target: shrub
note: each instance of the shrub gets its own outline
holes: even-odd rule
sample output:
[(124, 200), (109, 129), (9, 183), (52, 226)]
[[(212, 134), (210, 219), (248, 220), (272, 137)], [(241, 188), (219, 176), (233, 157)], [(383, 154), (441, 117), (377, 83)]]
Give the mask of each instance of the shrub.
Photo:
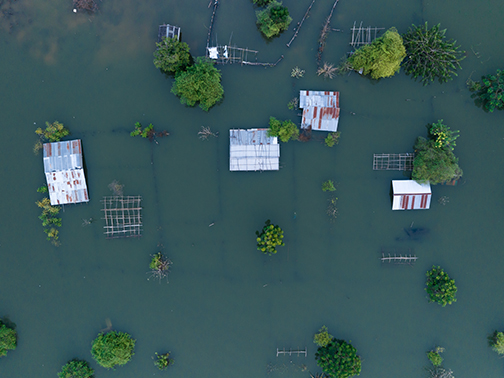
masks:
[(287, 7), (282, 6), (282, 3), (275, 1), (271, 1), (265, 10), (258, 11), (256, 12), (257, 20), (257, 24), (262, 34), (268, 39), (280, 34), (281, 32), (286, 31), (292, 20), (293, 19), (289, 16), (289, 12)]
[(328, 333), (328, 329), (326, 326), (322, 326), (318, 333), (314, 335), (314, 343), (320, 347), (325, 347), (333, 338), (333, 336)]
[(492, 112), (496, 109), (500, 110), (504, 109), (504, 75), (502, 70), (497, 70), (496, 74), (483, 76), (480, 82), (475, 82), (469, 79), (468, 82), (469, 90), (474, 93), (470, 96), (477, 99), (475, 101), (478, 106), (482, 106), (483, 109), (487, 111)]
[(455, 140), (458, 136), (458, 131), (452, 131), (446, 126), (442, 124), (442, 119), (437, 123), (426, 125), (429, 129), (428, 136), (428, 140), (422, 137), (418, 137), (414, 146), (415, 156), (413, 163), (413, 168), (412, 177), (415, 181), (422, 182), (428, 182), (435, 184), (460, 178), (463, 173), (458, 164), (458, 158), (456, 158), (452, 151), (455, 144)]
[(37, 128), (35, 132), (39, 137), (39, 141), (36, 142), (33, 149), (36, 154), (43, 147), (43, 143), (50, 142), (56, 142), (60, 141), (64, 137), (70, 134), (69, 130), (64, 127), (62, 123), (56, 121), (51, 124), (48, 122), (46, 122), (46, 129)]
[(151, 261), (149, 265), (150, 271), (150, 277), (154, 277), (160, 281), (169, 274), (170, 265), (173, 263), (169, 259), (160, 252), (152, 255)]
[(270, 117), (269, 125), (269, 129), (267, 135), (270, 137), (279, 137), (282, 142), (287, 142), (292, 139), (297, 140), (299, 136), (299, 130), (295, 124), (291, 120), (286, 120), (282, 122), (273, 117)]
[(180, 71), (176, 74), (174, 83), (171, 92), (180, 97), (181, 102), (190, 106), (194, 106), (198, 101), (200, 106), (203, 110), (207, 111), (215, 104), (223, 98), (224, 91), (220, 83), (221, 77), (220, 71), (213, 66), (213, 62), (201, 57), (198, 57), (195, 64), (187, 68), (187, 71)]
[(5, 356), (9, 350), (15, 350), (17, 345), (17, 332), (6, 325), (0, 321), (0, 357)]
[(324, 140), (326, 146), (329, 147), (333, 147), (334, 145), (339, 143), (340, 134), (339, 130), (338, 132), (333, 132), (328, 134), (326, 138)]
[(160, 137), (167, 136), (170, 134), (165, 130), (160, 132), (156, 132), (152, 123), (151, 123), (146, 127), (144, 129), (140, 122), (136, 122), (135, 125), (135, 129), (130, 134), (130, 136), (141, 136), (142, 138), (146, 138), (150, 141), (151, 141), (156, 137)]
[(399, 71), (401, 62), (406, 55), (402, 39), (395, 28), (391, 28), (385, 32), (383, 36), (377, 38), (370, 44), (360, 47), (354, 54), (349, 57), (347, 61), (351, 68), (360, 72), (361, 70), (364, 75), (370, 75), (374, 79), (392, 76)]
[(131, 359), (134, 354), (135, 341), (129, 334), (121, 332), (112, 331), (98, 334), (97, 338), (93, 341), (92, 345), (91, 354), (98, 364), (106, 368), (113, 368), (118, 365), (124, 365)]
[(443, 359), (440, 354), (441, 353), (444, 351), (444, 348), (438, 346), (435, 349), (428, 352), (427, 351), (427, 356), (433, 365), (434, 366), (440, 366), (443, 360)]
[(306, 71), (301, 69), (297, 66), (291, 70), (291, 77), (296, 78), (298, 79), (303, 77), (305, 72)]
[(456, 41), (445, 40), (445, 34), (446, 30), (440, 30), (439, 24), (429, 29), (426, 21), (425, 25), (419, 26), (414, 25), (402, 36), (406, 52), (406, 57), (403, 63), (403, 66), (407, 75), (411, 75), (416, 80), (418, 77), (425, 86), (436, 79), (441, 83), (451, 80), (453, 75), (457, 76), (456, 69), (461, 67), (459, 62), (464, 58), (464, 51), (459, 51), (459, 46), (455, 46)]
[[(62, 219), (57, 217), (61, 208), (57, 206), (52, 206), (49, 198), (45, 197), (40, 201), (35, 202), (39, 208), (42, 208), (42, 212), (39, 218), (42, 222), (42, 226), (45, 227), (44, 231), (47, 235), (47, 240), (52, 242), (53, 245), (57, 246), (59, 245), (58, 238), (59, 230), (55, 227), (61, 227), (62, 223)], [(44, 191), (39, 191), (40, 187), (37, 191), (42, 192)]]
[(497, 352), (500, 356), (504, 354), (504, 333), (502, 332), (498, 332), (496, 329), (493, 334), (488, 337), (489, 344), (493, 351)]
[(289, 110), (294, 110), (299, 109), (299, 99), (296, 97), (295, 96), (287, 105)]
[(94, 370), (90, 367), (88, 362), (86, 361), (74, 359), (70, 361), (62, 367), (62, 371), (58, 373), (58, 378), (94, 378)]
[(317, 365), (322, 368), (325, 375), (329, 377), (340, 378), (347, 378), (360, 374), (361, 370), (361, 360), (359, 356), (357, 356), (357, 350), (350, 344), (343, 340), (339, 340), (334, 337), (327, 345), (319, 347), (315, 355), (317, 361)]
[(156, 359), (154, 362), (155, 366), (160, 370), (164, 370), (169, 367), (167, 366), (173, 365), (174, 361), (173, 359), (169, 358), (171, 352), (159, 355), (156, 351), (155, 356), (156, 354)]
[(154, 65), (163, 72), (169, 74), (175, 74), (180, 71), (186, 70), (186, 68), (192, 64), (192, 57), (187, 43), (179, 41), (178, 38), (170, 38), (164, 37), (160, 43), (156, 43), (157, 49), (154, 53)]
[(456, 296), (457, 288), (455, 285), (455, 281), (451, 279), (445, 271), (439, 266), (434, 266), (431, 270), (426, 273), (427, 279), (425, 291), (426, 290), (428, 294), (429, 302), (436, 302), (443, 306), (443, 307), (456, 301)]
[(335, 188), (334, 183), (332, 180), (326, 180), (322, 185), (322, 189), (325, 193), (327, 191), (331, 191), (331, 192), (336, 190), (336, 186)]
[(272, 225), (269, 219), (265, 223), (265, 225), (261, 231), (262, 232), (256, 231), (257, 240), (257, 249), (264, 253), (269, 255), (277, 253), (276, 247), (285, 245), (283, 241), (283, 230), (277, 225)]

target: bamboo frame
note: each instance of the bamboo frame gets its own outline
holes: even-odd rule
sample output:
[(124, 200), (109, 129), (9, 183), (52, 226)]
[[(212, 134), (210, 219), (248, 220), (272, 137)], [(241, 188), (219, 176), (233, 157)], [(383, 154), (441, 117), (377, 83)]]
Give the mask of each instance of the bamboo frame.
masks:
[(104, 232), (107, 238), (139, 237), (142, 236), (142, 225), (141, 204), (142, 196), (107, 196), (102, 199), (104, 216), (105, 221)]

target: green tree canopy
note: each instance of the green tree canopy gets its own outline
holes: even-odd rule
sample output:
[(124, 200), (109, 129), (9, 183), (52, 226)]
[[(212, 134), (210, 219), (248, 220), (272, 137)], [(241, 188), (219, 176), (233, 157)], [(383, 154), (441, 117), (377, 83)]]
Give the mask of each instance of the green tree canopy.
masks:
[(93, 357), (97, 362), (97, 363), (106, 368), (113, 368), (118, 365), (124, 365), (131, 359), (134, 354), (135, 341), (128, 333), (113, 331), (105, 333), (100, 333), (93, 342), (92, 345), (91, 353)]
[(198, 57), (195, 64), (187, 68), (187, 71), (180, 71), (176, 74), (174, 83), (171, 92), (180, 97), (182, 103), (193, 107), (198, 101), (200, 107), (207, 112), (215, 103), (222, 99), (224, 92), (222, 85), (220, 84), (221, 76), (220, 71), (215, 68), (212, 62), (202, 57)]
[(332, 378), (348, 378), (360, 374), (361, 370), (361, 360), (359, 356), (357, 356), (357, 350), (350, 344), (343, 340), (339, 340), (334, 338), (324, 346), (319, 347), (315, 355), (319, 367), (321, 367), (325, 375)]
[(489, 344), (493, 351), (497, 352), (500, 356), (504, 354), (504, 334), (503, 332), (499, 332), (495, 329), (494, 333), (489, 336), (488, 339)]
[(265, 225), (261, 231), (262, 232), (256, 231), (257, 249), (264, 253), (269, 255), (277, 253), (276, 247), (285, 245), (283, 241), (283, 230), (277, 225), (271, 224), (269, 218), (265, 223)]
[(456, 301), (456, 296), (457, 288), (455, 285), (455, 281), (449, 277), (447, 273), (439, 266), (434, 266), (431, 270), (426, 273), (427, 278), (425, 291), (426, 290), (429, 296), (429, 301), (438, 303), (444, 307), (448, 304), (451, 304)]
[(377, 38), (370, 44), (362, 46), (351, 55), (347, 61), (351, 68), (360, 72), (361, 70), (364, 75), (369, 75), (374, 79), (392, 76), (400, 70), (400, 65), (406, 54), (402, 39), (395, 28), (389, 28), (382, 37)]
[(174, 74), (185, 69), (192, 64), (192, 57), (189, 51), (189, 46), (184, 42), (179, 41), (178, 38), (172, 38), (164, 37), (160, 43), (156, 43), (157, 49), (154, 53), (154, 65), (159, 69), (165, 73)]
[(262, 34), (267, 38), (271, 38), (275, 36), (288, 29), (292, 19), (289, 14), (288, 8), (283, 6), (281, 2), (273, 1), (264, 9), (256, 12), (257, 20), (257, 24)]
[(5, 356), (9, 350), (13, 350), (16, 349), (17, 343), (17, 334), (15, 330), (10, 328), (6, 325), (0, 321), (0, 357)]
[(429, 131), (429, 140), (419, 136), (414, 146), (415, 152), (415, 157), (413, 163), (412, 179), (421, 183), (428, 182), (432, 184), (436, 184), (452, 180), (456, 180), (461, 177), (463, 173), (458, 164), (458, 159), (452, 151), (455, 144), (455, 140), (458, 136), (458, 131), (451, 131), (447, 126), (442, 124), (443, 119), (436, 123), (428, 125)]
[(279, 137), (282, 142), (287, 142), (292, 139), (293, 140), (297, 140), (299, 136), (299, 130), (295, 124), (290, 120), (281, 121), (276, 119), (275, 117), (270, 117), (268, 133), (266, 134), (270, 137)]
[(492, 112), (496, 109), (500, 110), (504, 109), (504, 71), (498, 69), (495, 75), (490, 74), (482, 77), (481, 81), (477, 82), (468, 79), (469, 90), (474, 93), (470, 96), (475, 99), (476, 105), (481, 106), (486, 111)]
[(94, 378), (94, 370), (90, 367), (88, 362), (86, 361), (74, 359), (70, 361), (62, 367), (62, 371), (58, 373), (58, 378)]
[(419, 26), (413, 25), (403, 36), (404, 45), (406, 49), (406, 57), (403, 63), (403, 66), (407, 75), (411, 75), (416, 80), (418, 77), (425, 86), (436, 79), (441, 83), (451, 80), (453, 75), (457, 76), (456, 69), (461, 67), (459, 62), (465, 58), (464, 51), (460, 51), (455, 41), (445, 39), (446, 29), (441, 31), (439, 24), (429, 29), (426, 21), (425, 25)]

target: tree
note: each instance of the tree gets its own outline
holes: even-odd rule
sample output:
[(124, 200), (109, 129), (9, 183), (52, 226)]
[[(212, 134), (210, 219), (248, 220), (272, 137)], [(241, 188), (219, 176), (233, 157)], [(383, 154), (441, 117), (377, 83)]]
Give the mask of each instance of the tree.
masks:
[(69, 130), (65, 128), (63, 124), (57, 121), (52, 123), (46, 122), (46, 128), (44, 129), (40, 128), (40, 127), (36, 129), (35, 133), (39, 136), (39, 141), (36, 142), (33, 149), (34, 153), (38, 153), (39, 150), (43, 148), (43, 143), (50, 142), (56, 142), (60, 141), (64, 137), (70, 134)]
[(201, 57), (198, 57), (195, 64), (187, 68), (187, 71), (180, 71), (176, 74), (174, 83), (171, 92), (180, 97), (182, 103), (193, 107), (198, 101), (200, 106), (203, 110), (207, 111), (223, 97), (224, 91), (220, 82), (221, 76), (220, 71), (213, 66), (213, 62)]
[(458, 160), (452, 151), (455, 144), (455, 140), (458, 136), (458, 131), (451, 131), (447, 126), (442, 124), (443, 119), (436, 123), (427, 125), (429, 130), (428, 134), (429, 138), (428, 140), (422, 137), (418, 137), (414, 146), (415, 152), (415, 157), (413, 163), (413, 169), (412, 176), (413, 180), (420, 182), (428, 182), (435, 184), (452, 180), (456, 180), (462, 176), (463, 172), (458, 165)]
[(493, 351), (497, 352), (500, 356), (504, 354), (504, 333), (502, 332), (498, 332), (496, 329), (493, 334), (491, 334), (488, 338), (489, 344)]
[(495, 75), (490, 75), (482, 76), (481, 82), (475, 82), (469, 79), (468, 82), (469, 90), (474, 93), (470, 96), (477, 99), (475, 101), (477, 106), (482, 106), (485, 111), (493, 112), (496, 109), (500, 110), (504, 109), (504, 71), (498, 69)]
[(440, 354), (440, 353), (444, 352), (444, 348), (438, 346), (433, 350), (427, 352), (427, 356), (428, 358), (435, 367), (440, 366), (443, 360), (443, 359)]
[(9, 350), (15, 350), (17, 345), (17, 332), (9, 327), (7, 325), (0, 321), (0, 357), (5, 356)]
[(339, 131), (335, 132), (330, 132), (324, 140), (326, 146), (329, 147), (333, 147), (334, 145), (339, 143), (340, 133)]
[(395, 28), (389, 28), (382, 37), (377, 38), (370, 44), (362, 46), (353, 54), (348, 58), (347, 63), (354, 70), (361, 72), (365, 75), (369, 75), (374, 79), (392, 76), (399, 71), (401, 62), (406, 55), (403, 40)]
[(97, 363), (106, 368), (113, 368), (118, 365), (124, 365), (131, 359), (134, 354), (135, 341), (129, 334), (122, 332), (111, 331), (106, 333), (100, 333), (93, 342), (92, 345), (91, 353), (93, 357), (97, 362)]
[(361, 360), (359, 356), (357, 356), (357, 350), (350, 344), (343, 340), (339, 340), (334, 337), (327, 345), (319, 347), (315, 355), (317, 361), (317, 365), (322, 368), (325, 375), (332, 378), (348, 378), (360, 374), (361, 370)]
[(314, 343), (320, 347), (325, 347), (333, 338), (333, 336), (328, 333), (328, 328), (324, 325), (319, 331), (319, 333), (315, 334), (314, 337)]
[(258, 11), (256, 12), (257, 20), (257, 24), (262, 34), (268, 39), (273, 37), (288, 29), (292, 19), (289, 15), (288, 7), (281, 6), (283, 4), (276, 1), (271, 1), (265, 10)]
[(89, 365), (88, 361), (74, 359), (70, 361), (62, 367), (62, 371), (57, 374), (59, 378), (94, 378), (94, 371)]
[(270, 137), (279, 137), (282, 142), (287, 142), (292, 139), (297, 140), (299, 136), (299, 130), (295, 124), (291, 120), (286, 120), (282, 122), (273, 117), (270, 117), (269, 128), (267, 134)]
[(439, 266), (434, 266), (431, 270), (426, 273), (427, 279), (426, 286), (425, 290), (427, 291), (429, 297), (429, 302), (436, 302), (444, 307), (448, 304), (451, 304), (456, 301), (456, 296), (457, 288), (455, 285), (455, 281), (451, 279), (445, 271)]
[(452, 75), (457, 76), (456, 69), (461, 68), (459, 61), (465, 58), (464, 51), (459, 51), (460, 46), (456, 46), (456, 41), (449, 40), (445, 40), (445, 36), (446, 30), (440, 30), (440, 24), (429, 29), (426, 21), (425, 25), (419, 26), (413, 25), (403, 36), (404, 45), (406, 49), (406, 57), (403, 63), (403, 66), (407, 75), (411, 75), (416, 80), (418, 77), (425, 86), (436, 79), (441, 83), (452, 80)]
[(192, 64), (192, 58), (189, 47), (186, 42), (182, 42), (177, 38), (172, 38), (164, 37), (160, 43), (156, 43), (157, 49), (154, 53), (154, 65), (163, 72), (169, 74), (175, 74), (180, 71), (186, 70), (186, 68)]
[(262, 232), (256, 231), (257, 249), (264, 253), (269, 255), (277, 253), (276, 247), (285, 245), (283, 241), (283, 230), (277, 225), (272, 225), (269, 219), (265, 223), (265, 225), (261, 231)]
[(258, 6), (263, 7), (269, 4), (273, 0), (252, 0), (254, 1), (252, 2)]
[(333, 192), (331, 191), (336, 191), (336, 188), (333, 181), (332, 180), (328, 180), (322, 183), (322, 189), (324, 192), (328, 191)]

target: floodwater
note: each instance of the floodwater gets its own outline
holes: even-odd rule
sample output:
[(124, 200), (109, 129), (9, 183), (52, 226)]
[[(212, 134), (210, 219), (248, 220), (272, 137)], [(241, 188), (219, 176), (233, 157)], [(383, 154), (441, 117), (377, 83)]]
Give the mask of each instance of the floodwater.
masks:
[[(487, 346), (486, 336), (496, 329), (504, 330), (503, 216), (504, 113), (486, 113), (475, 106), (465, 86), (467, 78), (477, 79), (503, 66), (504, 7), (499, 0), (392, 1), (340, 0), (330, 25), (344, 31), (330, 33), (322, 61), (337, 63), (349, 49), (350, 29), (354, 22), (404, 31), (413, 23), (439, 24), (467, 53), (458, 77), (446, 84), (433, 83), (425, 88), (402, 73), (376, 83), (353, 73), (329, 81), (315, 75), (318, 34), (333, 4), (332, 0), (317, 0), (297, 39), (287, 48), (293, 29), (267, 43), (256, 29), (252, 1), (222, 0), (217, 13), (213, 40), (258, 50), (258, 61), (273, 62), (285, 55), (276, 68), (221, 66), (225, 99), (208, 112), (183, 106), (170, 91), (171, 83), (151, 64), (158, 24), (166, 22), (181, 26), (182, 36), (194, 55), (203, 55), (211, 13), (207, 0), (161, 1), (102, 0), (98, 15), (73, 14), (70, 0), (19, 0), (12, 4), (10, 19), (0, 18), (0, 65), (1, 163), (0, 315), (17, 324), (19, 347), (0, 360), (0, 377), (55, 377), (61, 366), (72, 358), (88, 359), (99, 377), (306, 377), (319, 371), (314, 358), (313, 334), (324, 324), (335, 337), (352, 341), (363, 361), (361, 377), (425, 377), (426, 351), (438, 345), (446, 348), (444, 365), (458, 377), (502, 377), (504, 361)], [(299, 116), (286, 105), (302, 89), (341, 91), (340, 144), (331, 149), (322, 144), (323, 135), (315, 135), (309, 143), (291, 142), (282, 145), (280, 172), (228, 172), (228, 129), (266, 127), (270, 116), (299, 122)], [(372, 153), (410, 152), (416, 136), (426, 136), (425, 124), (439, 120), (461, 133), (455, 151), (465, 175), (458, 187), (434, 186), (430, 211), (391, 212), (390, 180), (406, 178), (402, 172), (372, 171)], [(83, 144), (90, 203), (64, 207), (60, 248), (46, 242), (35, 201), (42, 197), (35, 189), (44, 184), (42, 157), (32, 154), (36, 128), (56, 119), (64, 123)], [(115, 179), (125, 185), (124, 194), (143, 196), (144, 233), (142, 239), (104, 239), (100, 199), (111, 194), (107, 185)], [(137, 341), (134, 358), (125, 366), (110, 372), (96, 365), (90, 354), (91, 341), (109, 320), (115, 330), (129, 332)], [(425, 272), (434, 264), (443, 266), (458, 284), (458, 302), (444, 308), (426, 301)], [(285, 229), (285, 244), (274, 257), (264, 256), (255, 248), (255, 233), (268, 218)], [(168, 284), (146, 280), (150, 255), (162, 250), (173, 262)], [(379, 259), (381, 249), (411, 249), (419, 258), (415, 266), (382, 266)], [(171, 132), (156, 143), (128, 136), (137, 121)], [(329, 178), (337, 182), (338, 218), (330, 223), (326, 210), (330, 195), (321, 191), (321, 183)], [(160, 373), (151, 360), (155, 352), (171, 351), (176, 365)], [(285, 0), (296, 25), (311, 1)], [(309, 357), (276, 356), (276, 348), (306, 348)], [(417, 240), (409, 239), (403, 229), (412, 226), (431, 230)], [(220, 136), (203, 141), (197, 137), (201, 126), (208, 126)], [(300, 80), (289, 77), (294, 65), (307, 71)], [(83, 227), (83, 218), (95, 221)]]

